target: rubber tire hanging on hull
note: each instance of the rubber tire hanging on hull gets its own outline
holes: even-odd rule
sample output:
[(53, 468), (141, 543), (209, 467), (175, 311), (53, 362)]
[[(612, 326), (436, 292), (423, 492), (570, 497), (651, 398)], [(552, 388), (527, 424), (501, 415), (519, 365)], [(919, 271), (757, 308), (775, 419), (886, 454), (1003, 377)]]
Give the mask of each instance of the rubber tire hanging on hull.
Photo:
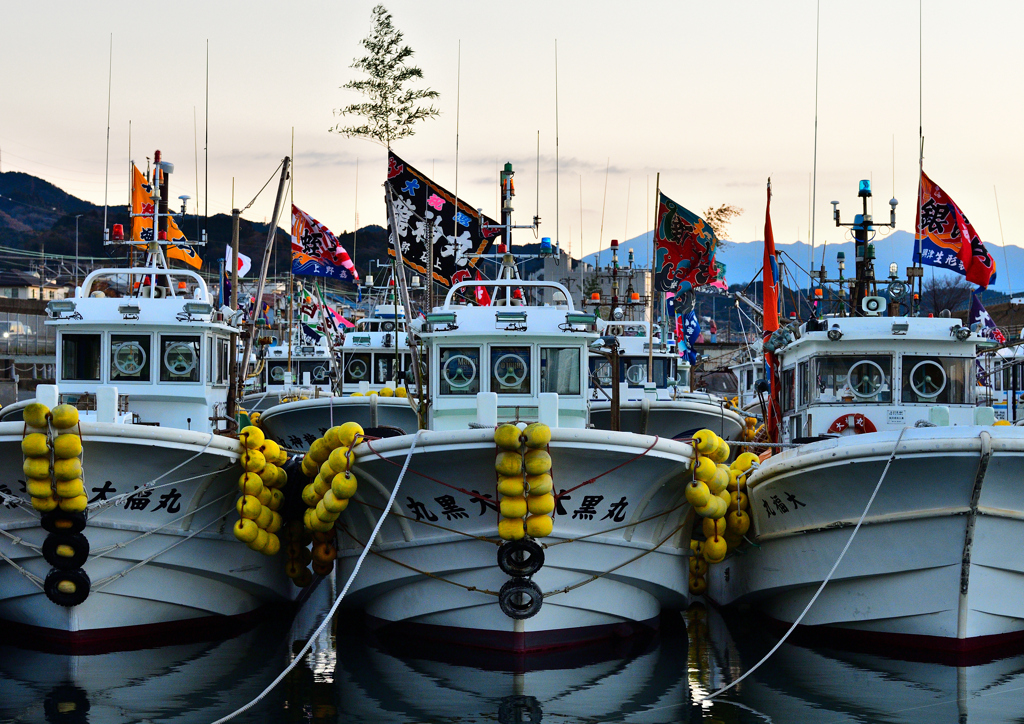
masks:
[[(80, 533), (55, 532), (47, 536), (42, 546), (42, 554), (45, 560), (56, 569), (66, 571), (80, 568), (87, 560), (90, 549), (89, 543), (86, 537)], [(72, 555), (68, 556), (59, 555), (58, 549), (63, 546), (72, 549)]]
[[(543, 603), (543, 594), (539, 587), (533, 581), (523, 578), (513, 578), (506, 582), (499, 591), (499, 605), (503, 613), (514, 620), (524, 620), (535, 616), (539, 611)], [(520, 600), (525, 597), (526, 601)]]
[(527, 539), (504, 542), (497, 550), (497, 562), (500, 569), (509, 576), (518, 577), (528, 577), (540, 570), (545, 560), (545, 555), (541, 546), (533, 540)]
[[(68, 571), (52, 569), (44, 581), (43, 588), (45, 595), (55, 604), (66, 607), (74, 607), (85, 601), (90, 592), (91, 582), (86, 572), (81, 568)], [(75, 587), (75, 592), (64, 592), (59, 590), (59, 584), (66, 581), (73, 583)]]

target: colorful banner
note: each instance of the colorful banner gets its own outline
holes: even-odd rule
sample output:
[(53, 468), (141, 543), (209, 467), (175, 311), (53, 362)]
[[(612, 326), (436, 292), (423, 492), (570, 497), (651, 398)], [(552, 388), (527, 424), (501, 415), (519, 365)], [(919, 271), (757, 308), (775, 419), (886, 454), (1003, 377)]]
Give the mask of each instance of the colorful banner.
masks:
[[(922, 171), (919, 192), (917, 223), (918, 246), (915, 251), (914, 262), (944, 268), (966, 276), (967, 280), (984, 289), (996, 279), (996, 265), (980, 238), (964, 214), (948, 195)], [(966, 245), (962, 243), (965, 238), (970, 242)]]
[(717, 245), (717, 240), (711, 226), (661, 193), (659, 201), (654, 238), (655, 270), (655, 291), (674, 292), (685, 291), (708, 284), (716, 279), (714, 258)]
[(981, 323), (981, 328), (980, 333), (986, 337), (1002, 344), (1007, 341), (1005, 336), (995, 323), (981, 302), (980, 296), (976, 290), (972, 294), (969, 321), (969, 326), (973, 326), (976, 323)]
[[(497, 222), (481, 214), (460, 198), (457, 209), (454, 195), (437, 185), (420, 172), (389, 152), (387, 183), (394, 201), (393, 217), (396, 228), (390, 230), (392, 237), (397, 233), (405, 265), (422, 274), (427, 275), (429, 247), (429, 235), (433, 237), (433, 257), (432, 274), (434, 281), (447, 287), (457, 282), (471, 280), (477, 260), (466, 255), (486, 253), (490, 247), (503, 233)], [(388, 254), (395, 257), (393, 242), (389, 240)]]
[(292, 271), (294, 275), (323, 276), (347, 282), (359, 282), (359, 276), (351, 259), (331, 230), (292, 204)]
[[(152, 186), (138, 168), (133, 164), (132, 213), (132, 230), (131, 241), (148, 242), (153, 240), (153, 222), (154, 204), (152, 198)], [(168, 260), (177, 259), (196, 269), (201, 269), (202, 260), (193, 248), (185, 245), (179, 246), (173, 243), (167, 243), (165, 251)], [(166, 217), (168, 242), (187, 241), (186, 237), (180, 230), (172, 217)]]

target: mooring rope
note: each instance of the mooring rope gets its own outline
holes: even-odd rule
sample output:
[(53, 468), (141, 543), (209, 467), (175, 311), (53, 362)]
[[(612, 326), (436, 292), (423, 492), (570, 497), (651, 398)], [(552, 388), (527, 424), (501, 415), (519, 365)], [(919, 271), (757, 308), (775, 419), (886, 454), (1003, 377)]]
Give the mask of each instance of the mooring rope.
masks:
[(249, 710), (269, 694), (302, 660), (325, 628), (330, 624), (337, 609), (347, 593), (369, 552), (373, 541), (377, 536), (396, 498), (418, 442), (421, 430), (414, 435), (405, 463), (397, 479), (385, 510), (377, 522), (367, 542), (342, 590), (321, 623), (284, 671), (255, 698), (247, 704), (228, 715), (217, 720), (211, 724), (222, 724)]
[(899, 445), (905, 432), (908, 428), (904, 427), (901, 431), (879, 479), (854, 529), (839, 556), (811, 599), (797, 618), (783, 636), (763, 658), (739, 677), (727, 685), (704, 697), (699, 701), (706, 701), (714, 698), (735, 686), (755, 671), (771, 657), (784, 643), (804, 618), (828, 583), (843, 559), (867, 515), (892, 463), (895, 458)]

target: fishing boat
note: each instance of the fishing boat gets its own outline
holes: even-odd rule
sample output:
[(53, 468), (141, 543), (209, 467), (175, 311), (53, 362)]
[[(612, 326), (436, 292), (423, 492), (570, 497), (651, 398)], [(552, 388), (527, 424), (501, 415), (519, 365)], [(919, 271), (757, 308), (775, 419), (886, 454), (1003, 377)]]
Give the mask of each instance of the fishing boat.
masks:
[(914, 314), (908, 285), (891, 267), (887, 298), (870, 294), (875, 282), (867, 240), (873, 224), (866, 208), (871, 185), (860, 182), (865, 208), (853, 226), (858, 245), (858, 273), (851, 283), (857, 316), (823, 316), (773, 332), (764, 349), (781, 359), (777, 405), (781, 413), (781, 452), (766, 458), (746, 480), (756, 546), (710, 569), (708, 593), (719, 604), (748, 600), (779, 622), (791, 623), (799, 617), (840, 556), (862, 514), (864, 519), (844, 559), (801, 622), (806, 626), (835, 627), (885, 646), (969, 652), (1024, 637), (1024, 605), (1017, 594), (1024, 566), (1019, 554), (1024, 506), (1019, 494), (1020, 469), (1024, 461), (1024, 429), (996, 424), (993, 408), (976, 406), (975, 358), (991, 341), (953, 316), (927, 317), (901, 314), (901, 302)]
[[(636, 433), (594, 429), (589, 425), (588, 354), (615, 342), (602, 334), (604, 320), (574, 308), (567, 288), (555, 282), (522, 280), (511, 247), (511, 164), (503, 172), (505, 244), (497, 250), (498, 278), (454, 281), (442, 303), (408, 325), (413, 338), (414, 372), (424, 363), (423, 429), (403, 435), (384, 430), (356, 444), (352, 466), (359, 489), (338, 520), (338, 580), (347, 580), (367, 544), (373, 553), (353, 581), (343, 605), (364, 611), (373, 626), (426, 638), (512, 652), (531, 652), (613, 637), (656, 626), (662, 607), (678, 608), (687, 602), (690, 507), (683, 493), (695, 451), (685, 442)], [(518, 493), (498, 484), (502, 457), (495, 436), (506, 435), (502, 445), (519, 448), (523, 427), (537, 433), (530, 459), (550, 468), (532, 483), (520, 478)], [(370, 536), (393, 493), (396, 499), (376, 538)], [(537, 495), (526, 501), (525, 484)], [(402, 281), (403, 307), (410, 308)]]
[(600, 429), (612, 429), (613, 407), (618, 409), (619, 429), (644, 434), (650, 434), (676, 439), (688, 439), (700, 429), (711, 429), (725, 440), (738, 440), (746, 427), (744, 420), (727, 400), (709, 393), (691, 391), (689, 364), (678, 362), (675, 341), (662, 331), (652, 335), (648, 321), (618, 321), (613, 319), (605, 331), (616, 339), (614, 354), (619, 374), (614, 374), (612, 355), (590, 354), (591, 391), (589, 407), (592, 425)]
[[(458, 639), (478, 646), (521, 651), (561, 646), (613, 635), (633, 627), (654, 626), (662, 606), (678, 607), (686, 602), (689, 507), (682, 492), (693, 453), (689, 444), (663, 438), (588, 428), (586, 379), (587, 349), (602, 344), (596, 316), (576, 312), (560, 284), (513, 279), (515, 264), (509, 253), (503, 280), (463, 282), (451, 288), (444, 304), (411, 326), (424, 346), (429, 364), (428, 430), (365, 442), (355, 448), (359, 494), (340, 522), (339, 576), (347, 576), (408, 460), (400, 494), (373, 547), (374, 557), (356, 577), (346, 602), (364, 610), (376, 625), (411, 628), (421, 636)], [(495, 426), (507, 422), (541, 422), (550, 429), (549, 453), (558, 505), (553, 512), (554, 532), (544, 538), (546, 549), (529, 539), (504, 545), (497, 536), (499, 501), (495, 488)], [(456, 303), (457, 296), (469, 286), (486, 286), (498, 304), (479, 306)], [(565, 304), (531, 306), (529, 291), (542, 286), (565, 295)]]
[(247, 382), (249, 389), (240, 401), (240, 407), (248, 413), (264, 411), (281, 402), (331, 394), (334, 385), (333, 368), (335, 364), (334, 355), (325, 337), (315, 338), (303, 338), (299, 329), (293, 329), (286, 341), (271, 340), (271, 344), (260, 348), (255, 371)]
[[(167, 268), (162, 233), (147, 245), (146, 262), (136, 267), (99, 269), (89, 274), (71, 299), (51, 301), (46, 308), (57, 338), (56, 385), (39, 385), (35, 400), (6, 408), (0, 422), (0, 446), (4, 450), (0, 486), (0, 619), (39, 640), (73, 645), (133, 641), (166, 635), (177, 627), (220, 633), (235, 619), (253, 616), (263, 605), (289, 601), (293, 588), (284, 574), (284, 563), (240, 544), (232, 533), (241, 447), (228, 412), (232, 336), (238, 331), (225, 313), (216, 309), (204, 279), (192, 270)], [(22, 451), (33, 435), (61, 459), (56, 432), (69, 444), (78, 436), (81, 478), (63, 483), (58, 464), (79, 462), (49, 458), (57, 492), (48, 484), (43, 496), (24, 472)], [(153, 227), (162, 227), (161, 183), (154, 183)], [(38, 417), (59, 407), (76, 425)], [(123, 232), (115, 225), (114, 240), (123, 243)]]
[(417, 413), (410, 403), (406, 379), (412, 374), (412, 358), (408, 340), (404, 310), (392, 304), (377, 304), (371, 316), (359, 320), (354, 328), (347, 333), (337, 352), (340, 361), (335, 363), (339, 372), (326, 388), (317, 390), (316, 394), (302, 395), (297, 399), (280, 398), (280, 404), (264, 407), (260, 424), (272, 437), (293, 450), (306, 450), (312, 442), (341, 421), (355, 421), (365, 428), (377, 429), (383, 427), (404, 432), (418, 429)]

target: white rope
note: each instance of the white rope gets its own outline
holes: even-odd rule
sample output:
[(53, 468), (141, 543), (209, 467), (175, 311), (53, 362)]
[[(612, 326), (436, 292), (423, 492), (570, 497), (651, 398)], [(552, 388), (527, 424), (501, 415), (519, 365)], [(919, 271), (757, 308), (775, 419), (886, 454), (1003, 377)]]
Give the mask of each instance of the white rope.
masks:
[(31, 503), (17, 496), (7, 494), (0, 491), (0, 503), (7, 504), (20, 507), (30, 512), (37, 519), (41, 517), (39, 513), (31, 505)]
[[(195, 509), (168, 521), (162, 525), (144, 532), (132, 539), (100, 548), (95, 551), (89, 560), (101, 558), (113, 551), (121, 549), (133, 543), (143, 539), (187, 517), (192, 516), (210, 505), (214, 505), (236, 494), (233, 490)], [(225, 516), (221, 515), (215, 520), (220, 520)]]
[(156, 559), (158, 557), (189, 540), (213, 525), (225, 519), (228, 513), (214, 519), (209, 523), (201, 528), (192, 532), (187, 536), (177, 541), (171, 545), (121, 572), (96, 581), (93, 585), (93, 591), (99, 591), (106, 585), (115, 580), (121, 578)]
[(0, 550), (0, 557), (10, 565), (17, 571), (35, 585), (41, 590), (43, 590), (43, 579), (39, 578), (16, 563)]
[(37, 551), (41, 551), (41, 547), (31, 543), (20, 537), (16, 536), (5, 530), (0, 529), (0, 533), (10, 539), (13, 545), (21, 545), (27, 548)]
[(280, 675), (259, 694), (255, 699), (228, 715), (217, 720), (212, 724), (222, 724), (249, 710), (269, 694), (302, 660), (306, 654), (311, 648), (313, 643), (331, 621), (337, 609), (353, 582), (395, 500), (414, 453), (420, 434), (423, 430), (418, 430), (415, 434), (406, 459), (388, 502), (373, 530), (342, 590), (320, 625), (312, 635), (302, 649)]
[(210, 432), (210, 439), (201, 450), (191, 457), (165, 472), (134, 491), (124, 493), (102, 501), (98, 501), (86, 507), (90, 511), (109, 507), (143, 490), (151, 489), (155, 483), (178, 469), (194, 460), (204, 453), (212, 443), (216, 437), (215, 433)]
[(841, 553), (829, 572), (807, 605), (783, 636), (763, 658), (739, 677), (727, 685), (704, 697), (699, 701), (706, 701), (714, 698), (735, 686), (755, 671), (775, 653), (788, 638), (809, 611), (829, 581), (843, 559), (861, 526), (885, 478), (890, 466), (896, 455), (898, 447), (907, 428), (905, 427), (901, 431), (878, 482), (875, 487), (855, 527)]

